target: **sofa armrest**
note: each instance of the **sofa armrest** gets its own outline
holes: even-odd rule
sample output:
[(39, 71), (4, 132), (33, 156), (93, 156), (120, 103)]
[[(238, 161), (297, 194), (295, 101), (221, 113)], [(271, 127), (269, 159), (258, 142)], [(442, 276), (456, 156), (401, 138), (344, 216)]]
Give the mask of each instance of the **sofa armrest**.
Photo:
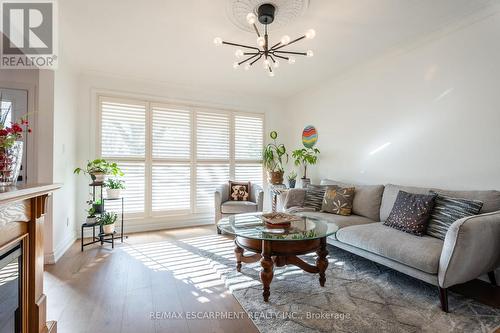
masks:
[(500, 266), (500, 211), (472, 216), (460, 219), (453, 223), (447, 231), (439, 264), (438, 279), (440, 287), (445, 288), (472, 280)]
[(226, 201), (227, 201), (228, 191), (228, 184), (217, 186), (214, 192), (214, 198), (215, 218), (215, 223), (216, 223), (222, 218), (221, 207), (222, 203)]
[(251, 197), (253, 202), (257, 203), (257, 212), (262, 212), (263, 210), (263, 201), (264, 193), (262, 187), (258, 185), (254, 184), (252, 184), (251, 189)]

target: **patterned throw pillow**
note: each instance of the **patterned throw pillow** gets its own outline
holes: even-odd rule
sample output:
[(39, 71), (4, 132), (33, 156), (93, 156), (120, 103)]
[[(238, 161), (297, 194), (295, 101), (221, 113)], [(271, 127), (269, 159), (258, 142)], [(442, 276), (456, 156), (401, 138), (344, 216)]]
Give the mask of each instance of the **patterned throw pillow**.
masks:
[(303, 206), (305, 207), (314, 209), (316, 211), (321, 211), (323, 199), (327, 186), (321, 185), (313, 185), (309, 184), (306, 189), (305, 197)]
[(424, 235), (431, 212), (435, 202), (436, 194), (416, 194), (399, 191), (395, 202), (391, 212), (384, 224), (390, 227), (412, 234), (420, 236)]
[(323, 200), (322, 205), (321, 211), (346, 216), (351, 215), (353, 203), (355, 188), (351, 187), (344, 188), (339, 186), (334, 186), (326, 189)]
[(437, 194), (434, 207), (432, 211), (426, 233), (431, 236), (444, 240), (448, 229), (452, 223), (459, 219), (478, 214), (483, 206), (483, 202), (479, 201), (460, 198), (455, 198)]
[(250, 182), (241, 182), (229, 181), (229, 200), (234, 201), (247, 201), (249, 200), (250, 192)]

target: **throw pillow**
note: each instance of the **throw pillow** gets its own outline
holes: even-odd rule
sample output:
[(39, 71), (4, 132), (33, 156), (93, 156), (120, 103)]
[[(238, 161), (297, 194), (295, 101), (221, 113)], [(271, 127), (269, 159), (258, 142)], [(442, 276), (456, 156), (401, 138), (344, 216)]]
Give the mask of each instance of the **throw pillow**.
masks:
[(305, 197), (303, 206), (305, 207), (312, 208), (316, 211), (321, 211), (323, 199), (327, 186), (319, 185), (313, 185), (309, 184), (306, 189)]
[(232, 201), (248, 201), (250, 196), (250, 182), (241, 182), (229, 181), (229, 199)]
[(321, 211), (346, 216), (351, 215), (353, 204), (354, 195), (355, 189), (354, 187), (346, 187), (334, 186), (326, 189), (323, 200), (322, 205)]
[(435, 202), (435, 194), (416, 194), (399, 191), (392, 210), (384, 224), (388, 226), (414, 235), (423, 236), (425, 232), (431, 212)]
[(431, 214), (426, 233), (431, 236), (444, 240), (448, 229), (456, 220), (473, 215), (478, 215), (483, 205), (481, 201), (458, 198), (451, 197), (439, 194), (436, 194), (435, 204)]

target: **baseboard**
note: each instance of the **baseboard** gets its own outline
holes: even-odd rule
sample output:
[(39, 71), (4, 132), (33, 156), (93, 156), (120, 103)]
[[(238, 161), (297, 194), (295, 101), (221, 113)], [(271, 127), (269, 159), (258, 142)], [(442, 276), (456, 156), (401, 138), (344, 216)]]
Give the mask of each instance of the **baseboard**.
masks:
[(73, 244), (76, 240), (76, 234), (72, 234), (68, 235), (53, 252), (46, 253), (44, 256), (44, 264), (55, 264)]
[[(194, 217), (188, 217), (168, 218), (167, 220), (155, 218), (156, 219), (124, 221), (124, 234), (131, 233), (144, 232), (160, 230), (165, 230), (179, 228), (202, 226), (210, 225), (214, 225), (213, 215), (206, 215), (208, 216)], [(87, 227), (84, 231), (84, 238), (92, 237), (92, 229)], [(119, 224), (116, 227), (117, 232), (121, 232)], [(80, 232), (78, 232), (77, 238), (81, 239)]]

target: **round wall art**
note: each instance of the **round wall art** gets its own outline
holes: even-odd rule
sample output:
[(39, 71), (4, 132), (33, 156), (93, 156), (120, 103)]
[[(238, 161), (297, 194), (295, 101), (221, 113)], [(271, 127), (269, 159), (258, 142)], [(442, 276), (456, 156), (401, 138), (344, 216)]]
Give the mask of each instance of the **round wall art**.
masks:
[(302, 135), (302, 139), (303, 145), (307, 148), (311, 148), (317, 143), (318, 137), (317, 131), (315, 127), (310, 125), (309, 125), (304, 128)]

